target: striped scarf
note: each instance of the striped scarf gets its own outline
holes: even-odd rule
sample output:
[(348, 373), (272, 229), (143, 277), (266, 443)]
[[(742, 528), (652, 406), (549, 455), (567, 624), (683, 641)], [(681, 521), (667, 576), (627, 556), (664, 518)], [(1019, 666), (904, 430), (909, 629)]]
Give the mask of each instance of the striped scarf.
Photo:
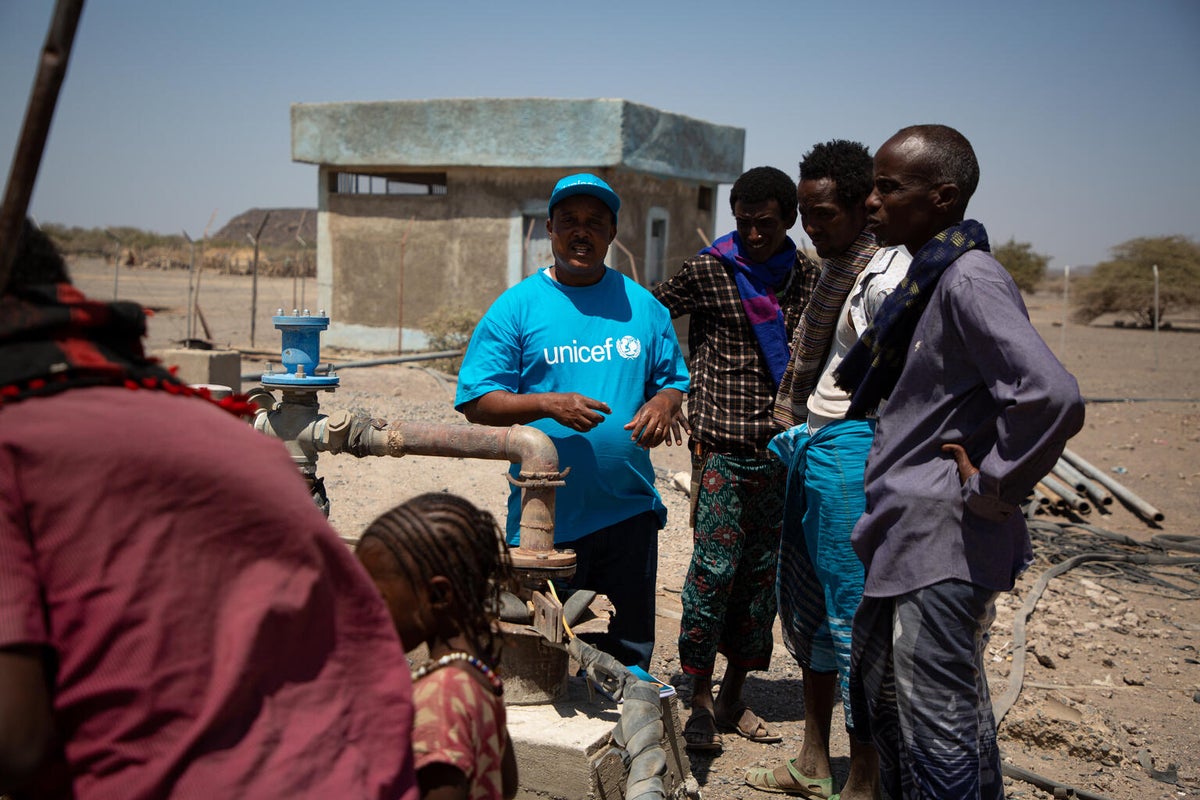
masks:
[(733, 269), (735, 283), (744, 309), (776, 387), (782, 378), (789, 361), (788, 341), (785, 320), (774, 289), (784, 287), (796, 259), (796, 246), (790, 238), (786, 236), (782, 251), (763, 262), (751, 262), (742, 255), (740, 237), (736, 231), (715, 241), (700, 253), (712, 256)]
[(859, 275), (879, 249), (871, 232), (864, 230), (844, 253), (839, 256), (823, 260), (822, 270), (812, 297), (805, 307), (792, 339), (792, 357), (781, 381), (773, 412), (773, 419), (785, 428), (793, 427), (807, 419), (806, 402), (817, 383), (830, 349), (840, 310)]
[(847, 354), (835, 372), (836, 385), (853, 394), (847, 418), (862, 417), (890, 395), (902, 372), (915, 329), (929, 302), (931, 294), (945, 270), (961, 256), (973, 249), (990, 250), (986, 229), (975, 220), (964, 220), (942, 231), (925, 244), (915, 255), (907, 273), (893, 293), (884, 301), (873, 322)]

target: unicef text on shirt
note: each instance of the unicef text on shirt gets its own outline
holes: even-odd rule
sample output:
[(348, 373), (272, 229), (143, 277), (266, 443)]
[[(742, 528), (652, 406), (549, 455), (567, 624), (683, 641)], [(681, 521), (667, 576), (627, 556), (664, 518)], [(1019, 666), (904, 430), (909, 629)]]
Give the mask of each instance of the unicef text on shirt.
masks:
[(613, 337), (608, 337), (603, 344), (591, 345), (580, 345), (577, 340), (572, 340), (571, 344), (543, 349), (543, 355), (546, 363), (550, 365), (576, 363), (604, 362), (612, 359), (614, 350), (620, 357), (630, 360), (638, 358), (642, 351), (642, 344), (635, 336), (625, 335), (614, 341)]

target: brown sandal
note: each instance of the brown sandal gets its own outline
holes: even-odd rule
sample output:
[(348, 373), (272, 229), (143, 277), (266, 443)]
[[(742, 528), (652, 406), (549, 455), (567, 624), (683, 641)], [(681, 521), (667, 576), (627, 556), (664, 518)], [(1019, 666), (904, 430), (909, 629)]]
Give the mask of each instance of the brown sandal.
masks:
[(715, 719), (712, 712), (704, 708), (695, 708), (692, 712), (683, 730), (683, 734), (686, 749), (695, 752), (718, 752), (723, 750), (723, 742), (716, 729)]
[(735, 710), (732, 720), (720, 719), (715, 719), (718, 730), (725, 732), (733, 732), (753, 742), (768, 744), (782, 743), (783, 737), (770, 731), (765, 722), (746, 706), (744, 704)]

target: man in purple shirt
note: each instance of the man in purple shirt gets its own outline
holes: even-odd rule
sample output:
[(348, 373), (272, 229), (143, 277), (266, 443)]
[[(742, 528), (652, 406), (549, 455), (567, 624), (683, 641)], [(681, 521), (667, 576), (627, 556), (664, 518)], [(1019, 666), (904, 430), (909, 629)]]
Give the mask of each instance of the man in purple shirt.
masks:
[(1032, 557), (1025, 520), (1017, 508), (1035, 483), (1048, 472), (1084, 420), (1078, 386), (1031, 325), (1019, 291), (1003, 267), (989, 254), (986, 232), (978, 222), (963, 218), (980, 173), (972, 146), (958, 131), (938, 124), (903, 128), (879, 149), (874, 160), (874, 188), (867, 202), (869, 225), (881, 245), (904, 245), (914, 257), (909, 272), (840, 366), (838, 384), (854, 392), (850, 414), (870, 412), (885, 398), (865, 474), (866, 510), (853, 531), (852, 544), (867, 569), (863, 600), (854, 622), (851, 687), (854, 719), (865, 727), (880, 754), (882, 785), (892, 798), (1003, 798), (1003, 788), (995, 730), (982, 658), (998, 592), (1009, 591)]

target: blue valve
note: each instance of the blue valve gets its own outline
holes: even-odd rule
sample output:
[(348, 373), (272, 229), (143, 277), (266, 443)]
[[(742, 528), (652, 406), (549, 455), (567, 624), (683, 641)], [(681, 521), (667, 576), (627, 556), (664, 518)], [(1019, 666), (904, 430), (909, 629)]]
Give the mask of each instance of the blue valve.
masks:
[(314, 316), (307, 314), (301, 315), (278, 315), (273, 317), (274, 326), (281, 331), (282, 341), (281, 362), (285, 371), (264, 373), (261, 379), (263, 385), (269, 387), (309, 387), (314, 389), (336, 387), (340, 381), (336, 375), (316, 375), (320, 352), (320, 334), (329, 326), (329, 316)]

